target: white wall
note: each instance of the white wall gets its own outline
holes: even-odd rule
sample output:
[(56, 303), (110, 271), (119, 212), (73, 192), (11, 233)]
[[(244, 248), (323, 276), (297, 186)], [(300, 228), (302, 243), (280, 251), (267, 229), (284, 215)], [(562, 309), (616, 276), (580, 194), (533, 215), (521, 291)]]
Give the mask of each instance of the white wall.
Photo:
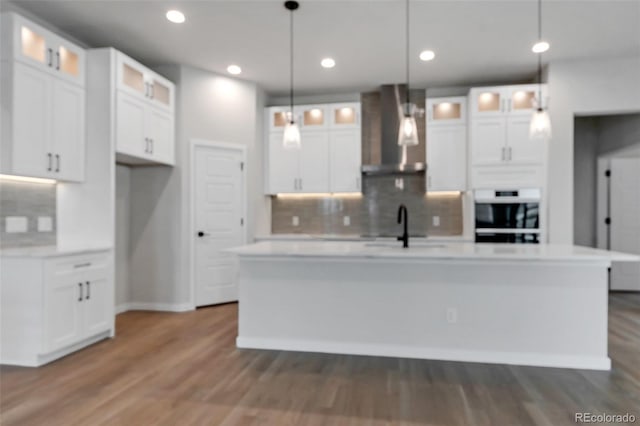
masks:
[(116, 179), (115, 214), (116, 219), (115, 250), (115, 300), (116, 306), (127, 305), (131, 300), (129, 274), (129, 264), (130, 252), (129, 248), (130, 236), (130, 190), (131, 172), (129, 167), (118, 165), (115, 167)]
[(574, 117), (582, 115), (600, 115), (621, 113), (640, 112), (640, 57), (633, 58), (584, 60), (578, 61), (559, 61), (550, 63), (548, 76), (549, 92), (551, 97), (549, 110), (553, 128), (553, 136), (549, 148), (549, 185), (550, 189), (549, 214), (549, 240), (553, 243), (573, 244), (573, 225), (574, 209), (573, 202), (574, 178), (573, 173), (574, 141)]
[(636, 114), (629, 114), (612, 116), (600, 117), (598, 121), (598, 154), (601, 155), (626, 149), (640, 143), (640, 113)]
[(189, 223), (191, 202), (189, 180), (190, 173), (189, 154), (191, 139), (200, 139), (235, 143), (247, 146), (248, 215), (247, 219), (248, 233), (250, 240), (257, 234), (270, 233), (270, 207), (268, 197), (263, 197), (262, 142), (262, 112), (265, 102), (265, 96), (255, 84), (218, 75), (191, 67), (174, 65), (159, 67), (158, 71), (177, 84), (176, 166), (172, 168), (166, 167), (148, 167), (132, 169), (131, 176), (131, 294), (133, 303), (169, 304), (176, 308), (184, 308), (190, 306), (192, 302), (190, 283), (190, 249), (194, 236), (190, 234)]

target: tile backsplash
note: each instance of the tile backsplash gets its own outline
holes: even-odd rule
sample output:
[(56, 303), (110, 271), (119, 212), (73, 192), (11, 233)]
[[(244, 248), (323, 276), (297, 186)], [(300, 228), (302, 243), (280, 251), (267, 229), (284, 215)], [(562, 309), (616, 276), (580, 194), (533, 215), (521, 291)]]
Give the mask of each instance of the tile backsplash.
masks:
[[(50, 245), (56, 245), (56, 184), (24, 182), (2, 179), (0, 177), (0, 248), (6, 248)], [(26, 232), (7, 232), (7, 216), (14, 223), (22, 222), (22, 218), (26, 218), (27, 226)], [(38, 218), (50, 218), (52, 227), (50, 231), (38, 232)], [(48, 219), (41, 219), (41, 225), (47, 225)]]
[[(397, 212), (399, 204), (406, 204), (409, 214), (409, 233), (413, 236), (446, 236), (463, 235), (462, 198), (461, 194), (448, 194), (424, 195), (424, 175), (368, 176), (363, 179), (363, 195), (319, 196), (306, 195), (278, 196), (272, 199), (272, 234), (305, 234), (320, 235), (324, 234), (378, 236), (397, 236), (401, 231), (401, 226), (397, 224)], [(296, 217), (298, 224), (293, 225)]]

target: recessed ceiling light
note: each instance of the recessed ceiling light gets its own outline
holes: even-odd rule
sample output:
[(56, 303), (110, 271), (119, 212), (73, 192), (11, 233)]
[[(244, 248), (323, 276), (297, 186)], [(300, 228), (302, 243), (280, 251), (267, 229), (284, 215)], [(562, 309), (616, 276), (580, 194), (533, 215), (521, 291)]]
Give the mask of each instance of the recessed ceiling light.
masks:
[(166, 13), (166, 17), (170, 22), (177, 23), (184, 23), (186, 19), (184, 14), (181, 12), (177, 10), (170, 10)]
[(241, 73), (242, 71), (241, 67), (237, 65), (230, 65), (227, 67), (227, 71), (231, 74), (233, 75), (237, 75)]
[(423, 61), (429, 61), (434, 59), (435, 57), (435, 52), (431, 50), (425, 50), (420, 53), (419, 58)]
[(540, 41), (536, 43), (535, 43), (532, 48), (532, 52), (537, 53), (542, 53), (547, 51), (550, 47), (549, 43), (545, 41)]
[(321, 66), (325, 68), (333, 68), (335, 65), (336, 64), (334, 59), (332, 58), (323, 58), (321, 62)]

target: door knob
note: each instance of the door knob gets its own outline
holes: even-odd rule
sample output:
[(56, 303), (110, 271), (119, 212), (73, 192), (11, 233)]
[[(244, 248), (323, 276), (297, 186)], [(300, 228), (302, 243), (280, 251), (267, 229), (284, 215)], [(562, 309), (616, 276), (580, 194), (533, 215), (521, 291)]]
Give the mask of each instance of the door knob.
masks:
[(197, 235), (198, 237), (202, 237), (210, 235), (211, 234), (206, 233), (202, 231), (198, 231)]

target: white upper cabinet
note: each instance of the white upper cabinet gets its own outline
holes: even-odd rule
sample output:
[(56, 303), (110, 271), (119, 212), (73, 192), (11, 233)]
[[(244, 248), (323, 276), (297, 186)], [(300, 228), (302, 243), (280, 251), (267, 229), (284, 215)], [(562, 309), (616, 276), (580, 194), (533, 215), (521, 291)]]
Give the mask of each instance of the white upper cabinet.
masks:
[(2, 114), (2, 153), (1, 172), (7, 174), (80, 182), (84, 180), (86, 135), (85, 118), (86, 105), (85, 76), (85, 51), (75, 45), (14, 13), (2, 14), (2, 81), (1, 88)]
[(426, 162), (427, 166), (426, 177), (426, 187), (428, 192), (437, 191), (465, 191), (467, 187), (467, 128), (466, 119), (467, 97), (449, 97), (447, 98), (428, 98), (426, 102), (427, 111), (426, 142)]
[(265, 155), (266, 165), (266, 177), (265, 192), (269, 194), (292, 193), (361, 192), (361, 171), (360, 105), (356, 103), (338, 104), (308, 105), (294, 107), (294, 115), (299, 124), (301, 133), (301, 148), (297, 150), (285, 150), (282, 144), (284, 127), (289, 115), (290, 107), (273, 107), (265, 109), (265, 116), (268, 123), (268, 155)]
[(116, 148), (117, 158), (119, 162), (133, 165), (155, 163), (173, 165), (175, 161), (175, 114), (174, 109), (175, 85), (132, 59), (117, 51), (116, 56), (116, 129)]
[(546, 147), (545, 143), (537, 140), (529, 140), (529, 126), (532, 115), (540, 103), (547, 108), (547, 86), (542, 84), (540, 97), (538, 84), (499, 87), (475, 88), (470, 91), (469, 98), (470, 113), (469, 128), (469, 141), (471, 160), (471, 166), (475, 168), (472, 174), (472, 186), (476, 188), (512, 184), (520, 186), (541, 186), (543, 182)]
[(40, 69), (81, 86), (85, 86), (85, 51), (77, 45), (14, 13), (5, 13), (2, 18), (3, 36), (7, 40), (3, 48), (2, 60), (16, 60)]
[(299, 154), (300, 168), (298, 187), (298, 192), (309, 193), (320, 193), (329, 192), (329, 135), (325, 132), (304, 132), (302, 135), (302, 147), (297, 151)]
[(170, 111), (174, 111), (174, 98), (175, 94), (174, 85), (165, 78), (150, 70), (138, 62), (121, 53), (118, 54), (117, 75), (117, 87), (121, 90), (148, 101), (152, 105), (165, 110)]
[(281, 193), (290, 193), (298, 191), (299, 168), (299, 154), (297, 150), (284, 149), (283, 144), (283, 131), (279, 132), (270, 132), (268, 142), (268, 155), (269, 181), (269, 187), (267, 192), (274, 194)]
[(362, 163), (361, 144), (361, 133), (360, 129), (339, 129), (329, 132), (329, 177), (330, 183), (329, 188), (329, 192), (335, 193), (350, 192), (361, 192), (361, 167)]

